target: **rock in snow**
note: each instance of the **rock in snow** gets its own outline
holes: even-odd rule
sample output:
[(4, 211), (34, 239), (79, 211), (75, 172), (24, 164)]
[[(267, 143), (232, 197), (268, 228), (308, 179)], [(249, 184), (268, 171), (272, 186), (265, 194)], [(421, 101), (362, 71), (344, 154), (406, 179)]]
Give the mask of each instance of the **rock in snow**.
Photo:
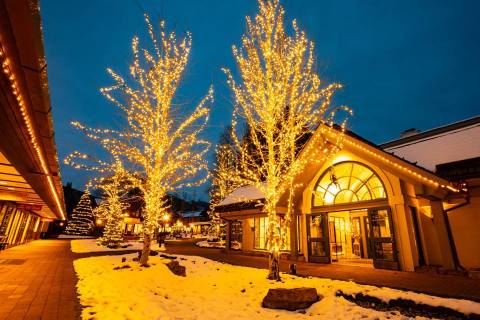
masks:
[(320, 300), (322, 297), (319, 296), (315, 288), (295, 288), (291, 289), (283, 288), (273, 288), (269, 290), (262, 303), (262, 307), (266, 308), (275, 309), (282, 309), (292, 311), (309, 308), (312, 304)]
[(186, 277), (186, 268), (185, 266), (181, 266), (178, 261), (172, 260), (166, 264), (169, 269), (176, 275)]

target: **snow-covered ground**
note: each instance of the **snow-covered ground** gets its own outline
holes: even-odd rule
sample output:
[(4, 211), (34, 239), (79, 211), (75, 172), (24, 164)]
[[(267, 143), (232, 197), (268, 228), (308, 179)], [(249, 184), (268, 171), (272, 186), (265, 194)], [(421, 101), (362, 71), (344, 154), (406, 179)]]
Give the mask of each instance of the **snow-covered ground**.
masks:
[[(113, 249), (106, 247), (97, 244), (96, 239), (80, 239), (76, 240), (71, 240), (71, 251), (75, 253), (100, 252), (116, 251), (135, 250), (142, 250), (143, 243), (139, 241), (129, 241), (125, 242), (118, 248)], [(151, 249), (154, 250), (163, 250), (159, 248), (157, 242), (152, 242)], [(126, 248), (122, 248), (121, 246), (127, 246)]]
[[(464, 300), (448, 299), (384, 288), (360, 285), (350, 282), (316, 278), (304, 278), (283, 274), (283, 283), (266, 280), (266, 270), (230, 265), (199, 257), (177, 256), (180, 264), (186, 266), (187, 278), (174, 275), (165, 265), (169, 260), (156, 256), (151, 257), (151, 268), (142, 268), (132, 260), (135, 254), (119, 256), (105, 256), (85, 258), (74, 261), (74, 266), (79, 278), (77, 289), (81, 303), (84, 307), (82, 313), (82, 319), (217, 319), (352, 319), (409, 319), (396, 312), (382, 312), (364, 308), (334, 295), (337, 290), (348, 292), (367, 292), (386, 300), (407, 295), (410, 299), (428, 304), (450, 306), (460, 311), (480, 313), (480, 304)], [(261, 303), (269, 288), (287, 288), (302, 287), (315, 287), (324, 298), (313, 305), (303, 313), (261, 308)], [(114, 270), (114, 268), (129, 265), (130, 267)], [(122, 257), (127, 257), (127, 262), (121, 263)]]
[(95, 237), (91, 236), (88, 236), (74, 235), (60, 234), (58, 237), (58, 239), (92, 239)]
[(196, 245), (200, 247), (209, 248), (225, 248), (225, 241), (220, 241), (210, 242), (206, 240), (204, 241), (202, 241), (196, 242)]

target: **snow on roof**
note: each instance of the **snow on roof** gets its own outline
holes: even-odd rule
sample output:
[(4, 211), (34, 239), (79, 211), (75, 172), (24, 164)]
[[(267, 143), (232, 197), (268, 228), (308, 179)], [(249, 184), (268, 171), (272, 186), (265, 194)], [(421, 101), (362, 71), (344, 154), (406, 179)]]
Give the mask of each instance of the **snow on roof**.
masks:
[(201, 217), (203, 212), (204, 211), (187, 211), (183, 212), (178, 212), (178, 214), (184, 218), (199, 217)]
[(242, 187), (238, 188), (228, 195), (225, 199), (220, 202), (219, 206), (227, 205), (235, 203), (246, 202), (256, 200), (264, 199), (264, 195), (257, 187), (253, 186), (244, 186), (246, 187)]

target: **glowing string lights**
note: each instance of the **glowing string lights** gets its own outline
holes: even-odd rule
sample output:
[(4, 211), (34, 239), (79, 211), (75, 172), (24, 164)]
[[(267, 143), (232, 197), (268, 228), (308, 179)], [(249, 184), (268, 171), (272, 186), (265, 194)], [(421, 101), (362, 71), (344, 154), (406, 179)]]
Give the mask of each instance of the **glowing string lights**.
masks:
[[(202, 184), (208, 177), (208, 167), (205, 156), (210, 144), (199, 137), (208, 122), (209, 109), (208, 105), (213, 101), (213, 88), (190, 114), (172, 102), (189, 58), (191, 46), (191, 36), (188, 32), (185, 38), (177, 40), (174, 32), (166, 34), (164, 22), (160, 22), (160, 37), (156, 35), (147, 15), (145, 17), (153, 51), (140, 48), (138, 37), (134, 37), (132, 43), (133, 63), (130, 67), (130, 78), (128, 82), (121, 76), (110, 69), (106, 70), (114, 79), (115, 85), (101, 89), (101, 93), (111, 102), (121, 110), (127, 123), (125, 131), (88, 128), (77, 122), (73, 125), (85, 133), (88, 137), (97, 142), (112, 155), (123, 159), (128, 164), (130, 183), (141, 191), (145, 205), (142, 214), (143, 219), (144, 245), (140, 262), (143, 266), (148, 264), (151, 240), (168, 208), (167, 193), (181, 188)], [(72, 156), (84, 160), (89, 160), (87, 156), (77, 153)], [(77, 162), (74, 166), (80, 169), (89, 167)], [(98, 170), (104, 165), (99, 162)]]
[[(350, 109), (346, 107), (332, 109), (330, 105), (331, 99), (335, 91), (341, 88), (341, 84), (324, 85), (314, 70), (314, 45), (298, 27), (296, 21), (293, 21), (293, 36), (287, 35), (284, 29), (284, 11), (277, 0), (259, 0), (259, 12), (253, 20), (247, 16), (247, 30), (242, 39), (241, 48), (233, 47), (233, 52), (238, 68), (241, 81), (237, 83), (230, 71), (226, 69), (227, 81), (233, 93), (235, 105), (232, 123), (232, 136), (239, 155), (238, 174), (231, 176), (242, 185), (252, 185), (263, 193), (265, 199), (263, 210), (268, 214), (267, 245), (269, 252), (270, 272), (268, 278), (279, 280), (279, 251), (286, 246), (292, 215), (294, 211), (293, 202), (294, 190), (300, 186), (294, 182), (295, 178), (313, 158), (297, 156), (303, 146), (302, 153), (311, 154), (316, 161), (324, 161), (341, 148), (346, 119), (341, 124), (341, 134), (337, 136), (335, 143), (329, 143), (325, 136), (331, 128), (337, 111), (342, 110), (350, 114)], [(280, 218), (277, 214), (277, 203), (288, 190), (287, 212)], [(247, 134), (240, 138), (237, 135), (238, 127), (242, 120), (247, 126)], [(320, 125), (318, 134), (310, 135)], [(310, 142), (304, 143), (311, 137)]]
[(9, 60), (4, 51), (2, 44), (0, 42), (0, 59), (3, 73), (6, 75), (11, 84), (12, 92), (19, 107), (21, 114), (26, 126), (30, 141), (33, 146), (38, 159), (39, 159), (42, 172), (47, 178), (48, 183), (56, 205), (63, 220), (66, 218), (64, 212), (60, 199), (57, 193), (58, 191), (55, 186), (47, 164), (42, 152), (42, 148), (40, 146), (36, 135), (34, 129), (31, 118), (27, 109), (25, 100), (21, 92), (15, 76), (11, 68)]

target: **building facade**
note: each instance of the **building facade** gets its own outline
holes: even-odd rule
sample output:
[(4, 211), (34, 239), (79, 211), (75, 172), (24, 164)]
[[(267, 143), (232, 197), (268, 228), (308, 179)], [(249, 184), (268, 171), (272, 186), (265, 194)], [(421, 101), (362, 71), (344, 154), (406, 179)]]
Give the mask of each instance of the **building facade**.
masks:
[[(307, 157), (308, 165), (295, 181), (303, 186), (295, 191), (292, 223), (283, 255), (291, 259), (320, 263), (333, 263), (408, 271), (429, 268), (441, 271), (454, 270), (473, 271), (480, 267), (480, 252), (475, 244), (480, 242), (480, 194), (479, 189), (480, 117), (410, 136), (378, 146), (350, 132), (345, 134), (341, 151), (327, 161), (318, 161), (314, 157), (314, 151), (309, 154), (300, 151), (299, 157)], [(262, 209), (262, 193), (256, 188), (247, 186), (236, 190), (222, 201), (220, 208), (222, 218), (228, 222), (228, 244), (245, 252), (266, 252), (266, 232), (268, 219)], [(336, 128), (318, 128), (314, 134), (322, 134), (333, 143), (339, 133)], [(278, 203), (277, 211), (281, 215), (286, 212), (286, 197)], [(416, 150), (412, 150), (415, 141)]]
[(65, 207), (55, 144), (44, 52), (38, 1), (18, 0), (20, 1), (0, 1), (0, 63), (2, 69), (0, 73), (0, 244), (2, 248), (22, 243), (39, 237), (41, 233), (46, 231), (51, 220), (65, 220)]

